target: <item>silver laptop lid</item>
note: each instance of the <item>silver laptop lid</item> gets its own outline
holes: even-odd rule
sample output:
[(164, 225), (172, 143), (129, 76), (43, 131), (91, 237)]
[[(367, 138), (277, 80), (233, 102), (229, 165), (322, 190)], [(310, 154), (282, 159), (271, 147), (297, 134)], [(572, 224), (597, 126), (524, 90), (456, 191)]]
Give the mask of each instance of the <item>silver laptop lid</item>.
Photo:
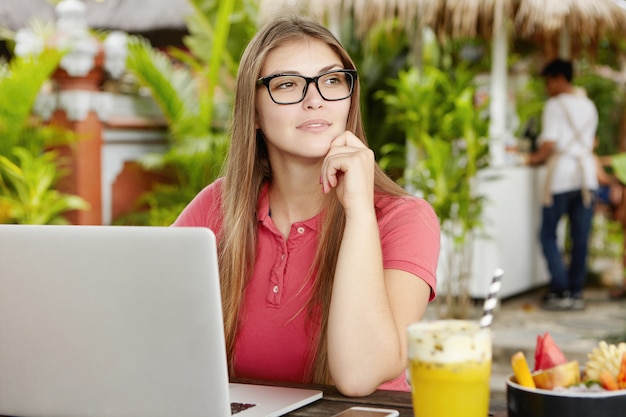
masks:
[(215, 238), (210, 230), (202, 228), (86, 226), (44, 226), (0, 225), (0, 414), (17, 416), (114, 417), (229, 416), (230, 412), (226, 361)]

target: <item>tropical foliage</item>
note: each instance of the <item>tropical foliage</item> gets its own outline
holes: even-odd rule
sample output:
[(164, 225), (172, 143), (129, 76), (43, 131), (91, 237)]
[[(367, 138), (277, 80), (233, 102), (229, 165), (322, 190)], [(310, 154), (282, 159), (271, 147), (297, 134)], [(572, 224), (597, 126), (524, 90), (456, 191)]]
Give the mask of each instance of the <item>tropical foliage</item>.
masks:
[(173, 48), (164, 53), (153, 48), (143, 39), (135, 39), (131, 42), (127, 66), (129, 71), (137, 78), (140, 84), (148, 88), (168, 121), (170, 136), (170, 149), (163, 154), (149, 156), (142, 161), (144, 166), (152, 170), (161, 170), (169, 175), (171, 181), (158, 184), (140, 200), (150, 206), (147, 213), (138, 212), (121, 220), (122, 222), (155, 225), (170, 225), (189, 201), (205, 186), (215, 180), (221, 171), (228, 144), (227, 133), (238, 61), (247, 40), (255, 31), (256, 3), (251, 0), (190, 0), (195, 12), (188, 20), (189, 36), (184, 40), (189, 52)]
[(17, 157), (17, 163), (12, 162), (8, 157), (0, 155), (0, 207), (3, 211), (0, 216), (12, 222), (23, 224), (62, 224), (67, 222), (63, 215), (66, 211), (87, 208), (86, 202), (78, 196), (66, 195), (56, 190), (55, 186), (59, 179), (63, 177), (63, 172), (58, 170), (58, 154), (53, 151), (48, 151), (41, 154), (35, 154), (23, 147), (14, 147), (11, 156)]
[(30, 122), (32, 121), (31, 112), (40, 89), (56, 68), (60, 59), (60, 53), (49, 49), (37, 57), (18, 57), (7, 63), (0, 65), (0, 129), (0, 154), (7, 155), (14, 146), (27, 146), (32, 149), (40, 149), (45, 135), (37, 136), (34, 141), (30, 135), (23, 134), (30, 128)]
[[(353, 27), (354, 22), (350, 20), (341, 25), (342, 30), (341, 37), (344, 45), (357, 65), (361, 90), (363, 120), (369, 144), (380, 159), (382, 155), (381, 148), (388, 143), (404, 143), (404, 134), (395, 123), (382, 123), (389, 109), (378, 97), (381, 91), (392, 91), (392, 87), (387, 83), (388, 79), (397, 77), (399, 71), (408, 67), (410, 60), (410, 45), (407, 37), (397, 21), (381, 21), (371, 27), (362, 38), (357, 38)], [(402, 177), (402, 171), (390, 170), (390, 175), (395, 178)]]
[(596, 152), (600, 155), (606, 155), (615, 154), (624, 150), (620, 148), (620, 135), (624, 134), (622, 125), (625, 114), (625, 99), (626, 89), (623, 83), (620, 83), (599, 74), (595, 72), (595, 68), (586, 68), (582, 71), (578, 71), (579, 75), (574, 79), (575, 83), (585, 89), (587, 94), (597, 107), (599, 115), (599, 122), (597, 131), (598, 141), (598, 146)]
[(27, 223), (46, 224), (67, 222), (63, 216), (66, 211), (87, 208), (86, 202), (78, 197), (60, 193), (54, 188), (65, 172), (58, 170), (58, 155), (49, 148), (55, 144), (67, 143), (74, 138), (68, 131), (54, 126), (46, 126), (32, 115), (32, 109), (39, 92), (57, 66), (62, 54), (52, 50), (45, 50), (41, 55), (34, 57), (16, 57), (9, 64), (0, 64), (0, 223)]
[[(476, 88), (474, 82), (475, 72), (459, 66), (453, 74), (431, 66), (426, 66), (422, 71), (413, 68), (400, 72), (397, 79), (391, 79), (388, 83), (395, 89), (392, 93), (384, 92), (380, 96), (389, 109), (387, 121), (400, 126), (407, 138), (407, 144), (390, 143), (382, 148), (384, 155), (380, 162), (383, 168), (402, 167), (405, 173), (403, 180), (404, 184), (418, 193), (431, 203), (440, 221), (443, 235), (451, 241), (452, 246), (448, 260), (445, 297), (462, 297), (461, 301), (447, 303), (447, 307), (454, 310), (447, 313), (452, 316), (462, 317), (468, 307), (469, 297), (468, 286), (471, 268), (473, 238), (481, 225), (482, 197), (476, 194), (475, 184), (478, 171), (487, 166), (488, 143), (487, 138), (488, 120), (481, 116), (481, 108), (477, 107), (474, 100)], [(407, 155), (412, 155), (411, 163), (406, 162)]]

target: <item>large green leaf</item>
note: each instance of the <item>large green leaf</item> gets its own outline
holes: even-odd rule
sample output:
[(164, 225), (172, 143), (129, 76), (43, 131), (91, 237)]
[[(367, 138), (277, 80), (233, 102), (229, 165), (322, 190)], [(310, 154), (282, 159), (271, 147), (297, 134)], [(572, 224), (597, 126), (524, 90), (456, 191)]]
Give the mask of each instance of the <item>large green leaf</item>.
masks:
[(68, 143), (76, 139), (76, 135), (66, 129), (50, 125), (45, 125), (32, 112), (35, 101), (43, 86), (56, 69), (62, 56), (62, 52), (47, 48), (39, 55), (33, 56), (15, 57), (7, 64), (0, 65), (0, 222), (39, 224), (58, 223), (67, 222), (62, 214), (69, 210), (86, 209), (85, 201), (75, 196), (63, 194), (54, 189), (57, 183), (64, 173), (57, 168), (57, 153), (44, 151), (51, 146)]
[(127, 63), (127, 69), (137, 77), (140, 83), (148, 88), (170, 124), (174, 124), (193, 114), (197, 114), (199, 109), (198, 94), (192, 73), (184, 68), (176, 68), (166, 54), (155, 49), (145, 40), (133, 37), (129, 43), (129, 53)]
[[(409, 142), (415, 149), (416, 157), (413, 165), (404, 167), (404, 183), (419, 191), (432, 205), (442, 224), (443, 229), (448, 231), (458, 245), (462, 246), (468, 233), (480, 224), (480, 214), (482, 206), (482, 197), (474, 193), (473, 180), (479, 170), (487, 165), (488, 144), (486, 139), (488, 123), (480, 114), (482, 109), (476, 107), (474, 100), (475, 89), (473, 72), (459, 66), (454, 73), (444, 71), (432, 66), (427, 66), (421, 71), (415, 68), (400, 72), (397, 78), (388, 80), (392, 91), (382, 91), (377, 95), (388, 107), (387, 123), (396, 124), (404, 133)], [(407, 154), (399, 145), (382, 147), (384, 166), (400, 166)]]
[(0, 71), (0, 155), (10, 155), (12, 147), (20, 145), (23, 138), (22, 133), (28, 126), (33, 105), (42, 87), (57, 67), (62, 54), (56, 50), (46, 49), (41, 55), (15, 58)]
[(15, 147), (12, 152), (18, 162), (13, 162), (7, 157), (0, 155), (0, 206), (2, 211), (0, 220), (4, 222), (24, 224), (58, 224), (67, 222), (62, 215), (69, 210), (80, 210), (88, 208), (88, 204), (80, 197), (63, 194), (53, 188), (65, 172), (58, 170), (56, 152), (50, 151), (40, 154), (33, 154), (27, 148)]

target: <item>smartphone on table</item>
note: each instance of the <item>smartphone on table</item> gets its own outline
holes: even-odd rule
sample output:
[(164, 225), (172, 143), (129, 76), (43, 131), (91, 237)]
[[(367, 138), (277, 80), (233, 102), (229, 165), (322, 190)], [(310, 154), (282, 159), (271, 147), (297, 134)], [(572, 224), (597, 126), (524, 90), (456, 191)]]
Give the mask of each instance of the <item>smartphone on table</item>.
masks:
[(331, 417), (395, 417), (399, 416), (399, 411), (391, 409), (386, 409), (367, 407), (351, 407)]

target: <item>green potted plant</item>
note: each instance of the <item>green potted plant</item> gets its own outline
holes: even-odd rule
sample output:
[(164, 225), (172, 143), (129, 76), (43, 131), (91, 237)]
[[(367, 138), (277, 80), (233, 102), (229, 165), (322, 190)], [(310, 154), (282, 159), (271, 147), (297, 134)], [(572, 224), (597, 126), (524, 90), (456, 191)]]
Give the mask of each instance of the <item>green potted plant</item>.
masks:
[[(483, 198), (474, 191), (477, 172), (488, 166), (488, 121), (481, 115), (482, 109), (475, 105), (474, 72), (462, 66), (457, 67), (454, 72), (447, 72), (432, 66), (427, 66), (422, 70), (413, 68), (400, 72), (397, 79), (388, 81), (393, 88), (391, 92), (383, 92), (379, 96), (388, 107), (387, 123), (397, 124), (405, 134), (407, 144), (392, 143), (382, 147), (383, 155), (380, 161), (383, 168), (404, 167), (403, 184), (413, 190), (431, 203), (440, 221), (443, 239), (444, 283), (442, 294), (447, 310), (441, 314), (449, 317), (462, 318), (467, 316), (471, 302), (468, 285), (471, 274), (473, 240), (480, 229)], [(412, 164), (406, 162), (408, 152), (414, 152)]]
[(87, 209), (87, 203), (79, 197), (61, 193), (54, 188), (65, 173), (58, 169), (58, 153), (49, 149), (52, 145), (66, 143), (74, 139), (68, 131), (54, 126), (48, 126), (32, 115), (32, 109), (39, 92), (52, 73), (56, 69), (62, 54), (56, 50), (45, 49), (41, 55), (33, 57), (17, 57), (8, 63), (0, 64), (0, 139), (0, 208), (0, 223), (14, 223), (49, 224), (68, 223), (63, 214), (69, 210)]

